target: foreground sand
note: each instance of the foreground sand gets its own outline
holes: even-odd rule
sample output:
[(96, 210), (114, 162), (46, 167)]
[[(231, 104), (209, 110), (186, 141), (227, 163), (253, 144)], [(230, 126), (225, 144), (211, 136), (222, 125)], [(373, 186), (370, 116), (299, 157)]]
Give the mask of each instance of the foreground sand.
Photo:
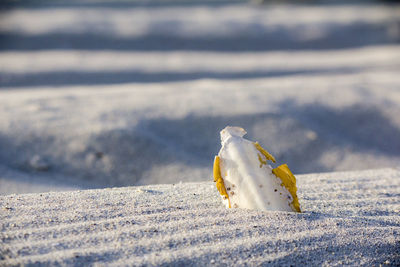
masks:
[(0, 215), (1, 234), (0, 249), (0, 265), (35, 264), (55, 264), (84, 265), (98, 263), (109, 266), (116, 265), (164, 264), (201, 266), (214, 264), (221, 265), (264, 264), (279, 265), (352, 265), (357, 266), (400, 265), (400, 171), (396, 169), (302, 175), (298, 176), (299, 197), (304, 213), (262, 212), (243, 210), (226, 210), (222, 205), (212, 182), (186, 183), (80, 191), (0, 196)]

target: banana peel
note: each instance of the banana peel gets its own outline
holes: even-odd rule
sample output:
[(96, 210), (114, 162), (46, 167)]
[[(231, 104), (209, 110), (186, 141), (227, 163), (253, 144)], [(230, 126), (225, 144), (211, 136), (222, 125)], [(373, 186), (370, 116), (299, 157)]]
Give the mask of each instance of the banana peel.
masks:
[(243, 128), (229, 126), (221, 131), (221, 149), (214, 160), (213, 171), (214, 181), (223, 201), (227, 208), (239, 208), (261, 210), (275, 210), (301, 212), (299, 201), (297, 195), (296, 178), (285, 163), (276, 168), (272, 168), (266, 161), (276, 162), (275, 158), (257, 142), (252, 142), (242, 137), (247, 133)]

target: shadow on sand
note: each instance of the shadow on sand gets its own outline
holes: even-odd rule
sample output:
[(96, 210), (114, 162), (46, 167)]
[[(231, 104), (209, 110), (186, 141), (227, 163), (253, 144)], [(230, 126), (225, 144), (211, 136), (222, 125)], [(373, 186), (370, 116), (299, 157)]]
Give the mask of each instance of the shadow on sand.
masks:
[(357, 73), (364, 71), (378, 69), (373, 67), (353, 68), (355, 67), (339, 67), (341, 68), (318, 69), (280, 70), (256, 71), (228, 72), (207, 71), (189, 72), (157, 72), (127, 71), (107, 72), (95, 71), (97, 72), (73, 71), (26, 73), (22, 74), (12, 73), (0, 73), (0, 87), (10, 87), (12, 91), (19, 87), (32, 87), (51, 86), (88, 85), (102, 85), (126, 83), (160, 83), (171, 82), (188, 81), (200, 79), (208, 79), (229, 80), (242, 79), (263, 78), (302, 75), (304, 76), (346, 74)]
[[(32, 171), (27, 163), (33, 155), (41, 155), (49, 164), (48, 174), (61, 174), (92, 182), (94, 187), (135, 185), (139, 181), (146, 184), (146, 178), (151, 183), (164, 183), (163, 172), (156, 177), (148, 177), (148, 170), (178, 164), (185, 167), (186, 172), (175, 178), (181, 180), (193, 170), (199, 169), (204, 171), (198, 178), (193, 174), (189, 180), (207, 180), (207, 172), (211, 177), (211, 167), (213, 159), (220, 147), (219, 131), (227, 125), (236, 125), (245, 128), (248, 132), (247, 139), (258, 141), (276, 156), (278, 163), (287, 163), (295, 173), (335, 171), (336, 170), (319, 159), (326, 153), (334, 149), (343, 153), (353, 152), (374, 155), (378, 154), (389, 158), (400, 156), (400, 129), (391, 122), (378, 108), (371, 106), (354, 105), (341, 110), (337, 110), (319, 105), (311, 105), (301, 106), (291, 105), (289, 109), (280, 113), (268, 113), (234, 116), (205, 116), (189, 115), (182, 119), (163, 118), (143, 120), (131, 128), (117, 129), (87, 136), (71, 137), (35, 135), (29, 132), (14, 134), (18, 137), (4, 135), (0, 136), (0, 159), (2, 164), (28, 172)], [(80, 152), (69, 151), (70, 142), (80, 143)]]
[[(316, 38), (303, 39), (298, 33), (305, 30), (300, 26), (294, 29), (280, 26), (256, 35), (244, 34), (239, 33), (234, 36), (204, 36), (192, 37), (157, 33), (157, 28), (148, 30), (148, 33), (137, 37), (117, 37), (107, 33), (102, 34), (84, 33), (46, 33), (34, 35), (29, 35), (14, 33), (0, 32), (0, 51), (13, 50), (49, 50), (66, 49), (89, 50), (147, 51), (218, 51), (223, 52), (250, 51), (299, 50), (314, 50), (354, 48), (389, 43), (397, 42), (387, 34), (387, 25), (379, 24), (373, 25), (359, 22), (351, 24), (333, 24), (323, 28), (324, 34)], [(252, 28), (261, 27), (257, 25), (248, 25)]]

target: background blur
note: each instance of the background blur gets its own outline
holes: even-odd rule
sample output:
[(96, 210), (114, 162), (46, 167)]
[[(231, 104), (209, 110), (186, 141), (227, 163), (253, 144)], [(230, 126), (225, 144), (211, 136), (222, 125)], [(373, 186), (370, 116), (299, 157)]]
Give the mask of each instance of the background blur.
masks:
[(390, 167), (400, 167), (400, 5), (395, 1), (184, 1), (0, 1), (0, 194), (122, 186), (145, 184), (211, 180), (213, 156), (220, 150), (219, 131), (227, 125), (241, 126), (248, 131), (247, 138), (258, 141), (277, 158), (278, 163), (287, 163), (295, 174)]

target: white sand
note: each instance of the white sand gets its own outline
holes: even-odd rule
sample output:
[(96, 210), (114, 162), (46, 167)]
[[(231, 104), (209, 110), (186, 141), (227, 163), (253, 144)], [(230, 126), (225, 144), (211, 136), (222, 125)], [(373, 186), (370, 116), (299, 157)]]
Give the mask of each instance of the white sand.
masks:
[(22, 5), (0, 11), (0, 143), (0, 194), (47, 191), (209, 180), (213, 157), (219, 150), (219, 131), (228, 124), (245, 127), (249, 139), (258, 141), (281, 162), (287, 162), (294, 173), (302, 173), (398, 167), (400, 160), (400, 88), (399, 6), (378, 4), (356, 5), (265, 5), (192, 3), (188, 4), (165, 3), (141, 4), (117, 2), (112, 3), (87, 1), (80, 4), (65, 2), (31, 7)]
[[(14, 9), (0, 9), (0, 195), (0, 266), (24, 264), (53, 265), (199, 265), (253, 265), (257, 264), (286, 265), (400, 265), (400, 173), (398, 169), (400, 160), (400, 23), (399, 5), (370, 4), (364, 5), (306, 5), (260, 6), (224, 3), (214, 4), (194, 3), (177, 5), (169, 1), (150, 4), (135, 4), (119, 1), (100, 4), (90, 1), (48, 3), (40, 0), (41, 6), (28, 7), (17, 2)], [(287, 162), (295, 174), (368, 169), (388, 167), (393, 169), (298, 175), (299, 198), (304, 214), (223, 209), (211, 179), (212, 161), (220, 146), (218, 132), (228, 124), (241, 126), (248, 130), (248, 139), (257, 140), (281, 162)], [(25, 194), (20, 193), (70, 190), (133, 185), (179, 183), (185, 183), (97, 190)]]
[(209, 180), (213, 157), (219, 150), (219, 131), (228, 124), (245, 127), (249, 139), (258, 141), (281, 162), (287, 162), (295, 174), (303, 173), (367, 169), (399, 166), (400, 158), (400, 88), (399, 6), (370, 3), (366, 5), (265, 5), (193, 3), (189, 4), (164, 3), (140, 4), (117, 2), (96, 3), (88, 1), (80, 3), (60, 2), (31, 7), (22, 5), (0, 11), (0, 176), (0, 194), (47, 191)]
[(186, 266), (264, 264), (275, 266), (297, 265), (328, 266), (346, 265), (359, 266), (400, 265), (400, 171), (395, 169), (382, 169), (371, 171), (343, 172), (303, 175), (298, 176), (299, 199), (304, 213), (271, 212), (225, 209), (212, 182), (187, 183), (66, 192), (0, 196), (0, 226), (1, 230), (0, 249), (0, 265), (34, 264), (47, 265), (82, 265), (95, 264), (111, 266), (116, 265), (182, 265)]

